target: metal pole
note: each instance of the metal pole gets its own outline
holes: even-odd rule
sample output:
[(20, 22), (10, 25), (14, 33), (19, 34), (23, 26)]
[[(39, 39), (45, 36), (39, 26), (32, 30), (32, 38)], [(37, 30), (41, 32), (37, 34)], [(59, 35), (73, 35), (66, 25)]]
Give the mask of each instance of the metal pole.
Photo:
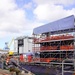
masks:
[(64, 75), (64, 61), (62, 61), (62, 75)]
[(74, 72), (75, 70), (75, 32), (74, 35), (74, 58), (73, 56), (74, 60)]

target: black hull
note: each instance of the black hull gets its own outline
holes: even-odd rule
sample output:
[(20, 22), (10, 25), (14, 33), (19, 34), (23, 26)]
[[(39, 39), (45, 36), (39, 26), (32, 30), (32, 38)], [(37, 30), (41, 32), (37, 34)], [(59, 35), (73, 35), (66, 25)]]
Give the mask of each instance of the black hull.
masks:
[[(50, 68), (45, 66), (35, 65), (33, 65), (21, 64), (21, 67), (25, 68), (30, 71), (34, 73), (36, 75), (60, 75), (58, 74), (62, 75), (61, 73), (61, 71), (62, 73), (61, 68), (50, 67)], [(64, 75), (73, 75), (73, 73), (64, 73)]]

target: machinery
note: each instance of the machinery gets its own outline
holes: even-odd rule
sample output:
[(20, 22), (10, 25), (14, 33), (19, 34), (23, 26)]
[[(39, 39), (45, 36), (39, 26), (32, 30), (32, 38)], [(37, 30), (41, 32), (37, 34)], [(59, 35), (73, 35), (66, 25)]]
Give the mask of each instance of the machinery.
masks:
[(14, 40), (14, 39), (13, 37), (10, 43), (6, 42), (5, 41), (5, 46), (3, 50), (10, 50), (10, 48)]

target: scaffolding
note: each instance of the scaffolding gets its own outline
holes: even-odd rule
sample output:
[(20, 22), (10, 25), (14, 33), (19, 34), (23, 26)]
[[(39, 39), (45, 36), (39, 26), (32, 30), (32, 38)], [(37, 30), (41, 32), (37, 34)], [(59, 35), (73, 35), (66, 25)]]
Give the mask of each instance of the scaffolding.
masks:
[[(62, 19), (52, 23), (49, 24), (52, 24), (48, 26), (49, 25), (45, 25), (40, 27), (35, 28), (33, 32), (34, 34), (33, 33), (34, 38), (33, 43), (34, 43), (33, 50), (35, 53), (35, 55), (36, 53), (39, 59), (39, 62), (61, 62), (65, 59), (70, 59), (74, 58), (74, 52), (75, 54), (74, 49), (75, 49), (74, 46), (74, 42), (75, 44), (74, 39), (75, 39), (74, 34), (75, 30), (74, 23), (74, 16), (70, 16), (70, 17)], [(50, 26), (52, 25), (56, 26), (53, 28), (53, 26)], [(65, 21), (65, 23), (62, 22)], [(60, 26), (58, 25), (59, 23), (60, 25)], [(50, 29), (48, 28), (51, 27)], [(36, 59), (36, 54), (35, 57)], [(40, 30), (41, 29), (43, 30)], [(41, 31), (38, 31), (39, 30)]]
[(67, 75), (72, 74), (70, 75), (75, 75), (75, 19), (73, 15), (71, 16), (70, 16), (66, 18), (61, 19), (51, 23), (38, 27), (33, 30), (33, 38), (34, 36), (33, 42), (34, 46), (33, 44), (33, 51), (35, 54), (34, 59), (38, 58), (37, 59), (37, 60), (32, 61), (35, 62), (36, 65), (41, 65), (50, 67), (52, 66), (56, 67), (57, 75)]
[[(46, 62), (57, 61), (61, 62), (65, 59), (69, 58), (73, 58), (74, 50), (74, 38), (73, 33), (62, 34), (60, 35), (61, 34), (53, 35), (49, 35), (48, 33), (46, 34), (47, 33), (44, 34), (44, 32), (40, 37), (41, 38), (36, 38), (36, 41), (34, 38), (34, 52), (37, 52), (35, 53), (40, 52), (40, 62)], [(35, 44), (39, 45), (41, 45), (36, 48)], [(43, 34), (45, 35), (45, 38), (44, 36), (42, 40), (42, 36)]]

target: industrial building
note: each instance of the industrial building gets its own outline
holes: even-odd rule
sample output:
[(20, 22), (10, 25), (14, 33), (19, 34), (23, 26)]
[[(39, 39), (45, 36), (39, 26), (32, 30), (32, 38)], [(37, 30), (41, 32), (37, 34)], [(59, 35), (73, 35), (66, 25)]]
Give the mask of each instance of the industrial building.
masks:
[[(45, 25), (35, 28), (34, 27), (33, 33), (35, 38), (34, 39), (34, 50), (35, 52), (39, 52), (40, 54), (40, 59), (39, 57), (40, 61), (41, 62), (47, 62), (56, 61), (61, 62), (65, 59), (69, 58), (73, 58), (74, 54), (74, 49), (75, 41), (74, 43), (75, 31), (75, 19), (73, 15), (70, 16), (62, 19), (61, 19), (51, 23), (49, 23)], [(40, 45), (40, 48), (39, 46), (37, 50), (35, 44)]]
[[(74, 15), (70, 15), (72, 16), (69, 16), (65, 18), (52, 22), (36, 28), (35, 27), (33, 31), (34, 41), (33, 39), (34, 44), (34, 48), (33, 48), (35, 53), (39, 53), (39, 57), (37, 58), (35, 55), (35, 59), (36, 57), (39, 61), (39, 62), (37, 61), (35, 61), (41, 65), (44, 65), (48, 67), (52, 65), (57, 65), (58, 67), (58, 64), (61, 69), (61, 71), (59, 70), (56, 68), (56, 70), (58, 70), (58, 74), (56, 75), (62, 75), (60, 74), (65, 75), (74, 75), (75, 73), (75, 19)], [(35, 44), (39, 45), (37, 48), (35, 45)], [(61, 64), (61, 68), (60, 66)]]
[(14, 41), (14, 52), (18, 53), (19, 54), (23, 54), (27, 53), (32, 52), (32, 48), (33, 44), (32, 42), (33, 38), (32, 37), (24, 36), (20, 36), (22, 37), (17, 37)]

